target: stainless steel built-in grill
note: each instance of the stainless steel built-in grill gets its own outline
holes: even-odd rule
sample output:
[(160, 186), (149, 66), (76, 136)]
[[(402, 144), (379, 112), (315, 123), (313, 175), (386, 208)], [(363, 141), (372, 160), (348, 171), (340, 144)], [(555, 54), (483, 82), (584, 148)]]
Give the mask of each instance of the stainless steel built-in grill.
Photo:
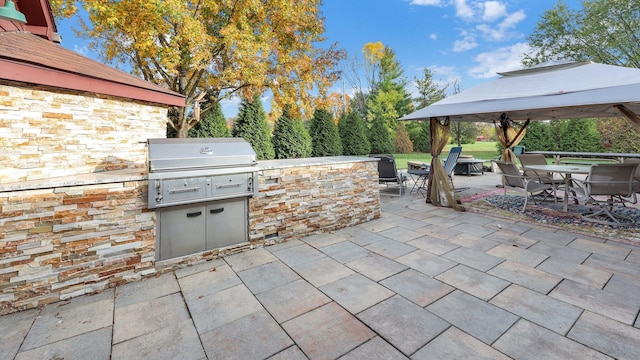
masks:
[(256, 155), (249, 143), (239, 138), (181, 138), (179, 139), (148, 139), (149, 182), (148, 207), (157, 211), (157, 259), (162, 260), (228, 246), (248, 241), (248, 198), (258, 194)]

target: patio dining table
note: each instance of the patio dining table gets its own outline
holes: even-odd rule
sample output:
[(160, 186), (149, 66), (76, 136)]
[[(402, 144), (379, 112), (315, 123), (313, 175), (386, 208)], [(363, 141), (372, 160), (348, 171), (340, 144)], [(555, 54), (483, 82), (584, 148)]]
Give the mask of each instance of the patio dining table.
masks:
[[(526, 170), (531, 170), (535, 172), (557, 173), (563, 175), (565, 179), (565, 186), (568, 188), (571, 184), (573, 174), (587, 175), (590, 171), (590, 166), (562, 165), (555, 165), (552, 164), (548, 165), (530, 165), (525, 167)], [(564, 194), (563, 211), (568, 211), (568, 201), (569, 191), (565, 191)]]

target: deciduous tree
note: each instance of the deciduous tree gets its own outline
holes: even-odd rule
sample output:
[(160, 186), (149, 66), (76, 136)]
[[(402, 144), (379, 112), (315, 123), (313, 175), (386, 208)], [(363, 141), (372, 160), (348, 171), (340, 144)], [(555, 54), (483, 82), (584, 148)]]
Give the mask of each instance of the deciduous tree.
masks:
[(638, 31), (640, 27), (640, 2), (625, 0), (583, 0), (580, 8), (573, 9), (563, 2), (559, 0), (553, 8), (544, 12), (529, 40), (533, 52), (525, 57), (525, 65), (531, 65), (555, 59), (577, 61), (589, 60), (602, 63), (640, 68), (640, 35)]
[(405, 127), (404, 122), (399, 122), (396, 131), (394, 140), (395, 152), (404, 154), (413, 152), (414, 148), (413, 149), (413, 144)]
[[(83, 0), (82, 4), (88, 13), (90, 24), (85, 24), (81, 33), (90, 40), (90, 46), (99, 51), (104, 61), (128, 67), (135, 74), (147, 80), (186, 96), (188, 108), (180, 108), (170, 112), (169, 125), (175, 129), (178, 137), (184, 137), (197, 121), (189, 111), (201, 94), (206, 93), (211, 107), (223, 98), (237, 95), (249, 99), (269, 88), (273, 94), (274, 107), (283, 108), (286, 104), (307, 113), (313, 109), (313, 88), (323, 95), (340, 74), (333, 69), (345, 54), (334, 45), (324, 49), (316, 46), (324, 40), (324, 19), (320, 10), (321, 0), (300, 0), (295, 2), (276, 0), (206, 0), (196, 1), (174, 0), (151, 1), (147, 0)], [(51, 0), (52, 6), (57, 16), (69, 16), (74, 13), (77, 0)], [(201, 111), (204, 117), (211, 108), (205, 108)]]

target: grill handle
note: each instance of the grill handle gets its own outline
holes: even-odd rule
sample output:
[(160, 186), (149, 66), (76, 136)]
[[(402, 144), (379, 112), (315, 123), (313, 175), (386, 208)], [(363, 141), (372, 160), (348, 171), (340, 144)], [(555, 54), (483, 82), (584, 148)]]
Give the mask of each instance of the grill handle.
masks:
[(198, 216), (202, 215), (202, 211), (197, 211), (199, 212), (194, 212), (188, 213), (186, 214), (187, 218), (197, 217)]
[(239, 187), (243, 184), (237, 183), (236, 184), (218, 185), (215, 187), (218, 189), (231, 188), (235, 187)]
[(172, 194), (190, 192), (196, 192), (201, 188), (199, 187), (194, 187), (190, 188), (174, 189), (168, 191)]
[(222, 213), (224, 210), (224, 208), (219, 208), (215, 209), (211, 209), (210, 211), (210, 214), (215, 214)]

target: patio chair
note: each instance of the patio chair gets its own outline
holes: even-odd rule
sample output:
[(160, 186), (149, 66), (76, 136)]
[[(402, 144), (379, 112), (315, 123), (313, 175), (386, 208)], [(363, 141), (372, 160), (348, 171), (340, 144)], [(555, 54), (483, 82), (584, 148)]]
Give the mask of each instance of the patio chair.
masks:
[(593, 208), (589, 211), (581, 214), (581, 218), (588, 221), (606, 225), (616, 226), (634, 223), (633, 219), (615, 212), (614, 207), (617, 205), (622, 205), (635, 199), (635, 186), (634, 177), (638, 164), (636, 163), (628, 164), (595, 164), (591, 166), (589, 174), (585, 180), (573, 179), (571, 189), (578, 199), (584, 200), (585, 204)]
[(525, 192), (525, 198), (522, 212), (525, 211), (529, 196), (530, 193), (532, 200), (535, 204), (535, 199), (534, 195), (539, 194), (543, 194), (543, 197), (541, 201), (545, 201), (548, 197), (552, 197), (557, 205), (556, 187), (551, 184), (543, 182), (540, 178), (529, 175), (523, 175), (514, 163), (508, 163), (500, 161), (495, 161), (503, 176), (504, 191), (503, 196), (503, 204), (506, 197), (506, 193), (507, 189), (511, 189)]
[(378, 166), (379, 184), (384, 184), (388, 186), (394, 184), (398, 185), (399, 191), (399, 197), (404, 193), (405, 184), (404, 184), (407, 178), (405, 175), (400, 173), (397, 169), (395, 160), (392, 155), (369, 155), (372, 157), (379, 159)]
[[(410, 169), (406, 172), (411, 176), (414, 181), (414, 185), (410, 191), (411, 194), (414, 190), (426, 195), (427, 181), (430, 170), (430, 164), (424, 163), (422, 169)], [(453, 173), (462, 150), (462, 147), (452, 147), (450, 150), (448, 155), (443, 164), (445, 172), (449, 178), (453, 188)]]
[(548, 165), (547, 160), (543, 154), (537, 154), (528, 153), (516, 155), (523, 169), (523, 175), (528, 177), (537, 178), (541, 181), (545, 183), (550, 184), (558, 190), (565, 182), (565, 178), (554, 176), (554, 173), (548, 172), (537, 172), (533, 170), (527, 170), (526, 167), (532, 165)]

